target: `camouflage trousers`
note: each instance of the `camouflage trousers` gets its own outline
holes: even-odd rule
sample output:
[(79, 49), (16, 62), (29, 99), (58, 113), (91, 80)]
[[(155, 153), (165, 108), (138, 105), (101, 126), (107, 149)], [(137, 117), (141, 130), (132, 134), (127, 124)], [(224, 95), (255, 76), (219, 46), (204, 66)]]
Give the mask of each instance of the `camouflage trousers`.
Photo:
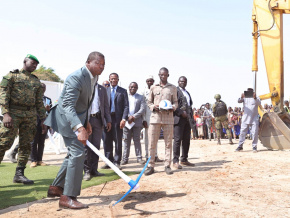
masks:
[(36, 131), (37, 117), (20, 117), (13, 115), (15, 114), (9, 114), (12, 118), (13, 122), (13, 127), (11, 128), (6, 128), (3, 123), (1, 123), (0, 130), (0, 162), (2, 161), (5, 154), (5, 151), (10, 149), (12, 146), (19, 129), (19, 147), (18, 152), (17, 167), (25, 167), (28, 161), (28, 158), (31, 152), (31, 142), (33, 141)]
[(223, 125), (226, 130), (227, 134), (230, 139), (231, 135), (231, 129), (228, 128), (228, 120), (227, 115), (222, 115), (224, 116), (215, 117), (215, 121), (216, 133), (218, 139), (222, 137), (221, 136), (222, 127)]

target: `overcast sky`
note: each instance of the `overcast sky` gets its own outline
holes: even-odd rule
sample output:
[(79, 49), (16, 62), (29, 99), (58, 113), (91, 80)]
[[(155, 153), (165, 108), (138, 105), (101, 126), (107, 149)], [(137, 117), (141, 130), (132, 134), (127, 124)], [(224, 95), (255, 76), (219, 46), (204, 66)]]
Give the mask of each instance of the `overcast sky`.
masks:
[[(81, 1), (31, 0), (12, 0), (10, 1), (1, 1), (0, 26), (1, 33), (0, 50), (0, 57), (1, 61), (0, 70), (1, 76), (16, 68), (21, 68), (23, 60), (26, 54), (34, 54), (39, 60), (41, 65), (55, 69), (55, 73), (64, 79), (71, 73), (83, 66), (89, 53), (93, 51), (100, 51), (105, 55), (106, 63), (105, 69), (100, 78), (100, 83), (107, 79), (110, 73), (117, 72), (120, 76), (121, 87), (128, 88), (129, 82), (136, 81), (139, 85), (138, 92), (142, 92), (145, 86), (145, 80), (148, 75), (153, 75), (157, 83), (159, 81), (158, 72), (161, 67), (167, 67), (170, 73), (169, 82), (177, 85), (177, 81), (180, 76), (186, 76), (188, 80), (188, 90), (193, 98), (194, 106), (198, 107), (202, 104), (207, 102), (214, 103), (213, 96), (218, 93), (222, 95), (222, 99), (230, 106), (239, 106), (237, 99), (248, 86), (252, 86), (251, 60), (252, 56), (252, 22), (251, 18), (252, 8), (252, 1), (239, 0), (231, 1), (226, 0), (212, 1), (182, 0), (133, 0), (113, 1), (85, 0)], [(290, 16), (284, 15), (284, 26), (285, 98), (289, 100), (290, 88), (287, 84), (290, 82), (289, 70), (290, 42), (286, 40), (290, 35)], [(259, 50), (258, 95), (265, 94), (269, 91), (262, 52)]]

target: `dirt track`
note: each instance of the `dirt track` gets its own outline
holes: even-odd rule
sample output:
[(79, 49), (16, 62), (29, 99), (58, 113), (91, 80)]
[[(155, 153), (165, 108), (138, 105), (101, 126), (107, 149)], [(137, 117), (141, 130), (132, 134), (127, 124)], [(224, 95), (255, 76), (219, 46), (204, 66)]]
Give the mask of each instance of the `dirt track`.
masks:
[[(259, 144), (257, 153), (252, 153), (250, 141), (246, 141), (243, 152), (233, 152), (237, 145), (228, 145), (226, 140), (222, 140), (222, 146), (217, 146), (216, 142), (205, 140), (191, 141), (189, 161), (197, 165), (193, 167), (185, 167), (181, 170), (175, 170), (174, 175), (168, 176), (164, 173), (163, 164), (157, 164), (156, 173), (150, 176), (142, 177), (139, 190), (133, 192), (113, 209), (113, 215), (117, 217), (290, 217), (290, 151), (269, 151)], [(99, 197), (98, 195), (103, 187), (103, 185), (93, 187), (83, 190), (78, 200), (89, 205), (89, 209), (76, 211), (70, 210), (58, 210), (58, 200), (44, 199), (40, 201), (29, 203), (29, 212), (26, 205), (21, 205), (0, 211), (0, 217), (104, 217), (111, 217), (110, 203), (119, 199), (130, 187), (121, 180), (108, 183)], [(137, 163), (132, 150), (129, 165), (125, 165), (124, 170), (134, 170), (141, 169)], [(57, 164), (61, 158), (55, 155), (46, 155), (45, 160), (54, 159), (50, 164)], [(158, 149), (161, 159), (164, 155), (164, 141), (159, 141)], [(131, 178), (137, 178), (137, 174)]]

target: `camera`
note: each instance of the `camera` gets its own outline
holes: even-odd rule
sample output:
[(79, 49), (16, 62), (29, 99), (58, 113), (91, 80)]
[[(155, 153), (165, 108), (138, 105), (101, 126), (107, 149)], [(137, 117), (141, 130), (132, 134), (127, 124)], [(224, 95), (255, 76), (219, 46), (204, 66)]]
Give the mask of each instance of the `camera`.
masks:
[(245, 98), (253, 98), (253, 96), (254, 92), (252, 88), (248, 88), (248, 90), (243, 92), (245, 93), (244, 94)]

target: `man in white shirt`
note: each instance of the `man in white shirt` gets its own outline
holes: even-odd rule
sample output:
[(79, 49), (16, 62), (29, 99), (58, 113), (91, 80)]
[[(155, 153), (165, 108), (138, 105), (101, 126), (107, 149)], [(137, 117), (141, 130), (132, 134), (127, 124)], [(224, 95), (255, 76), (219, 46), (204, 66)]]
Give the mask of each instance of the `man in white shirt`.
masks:
[[(150, 122), (151, 111), (147, 104), (148, 96), (150, 92), (150, 88), (154, 83), (154, 77), (151, 75), (149, 75), (146, 81), (147, 86), (144, 91), (143, 94), (145, 101), (146, 105), (145, 106), (145, 112), (143, 116), (143, 126), (145, 130), (144, 132), (145, 150), (145, 155), (146, 161), (150, 155), (149, 156), (148, 147), (149, 143), (148, 138), (148, 129)], [(155, 158), (155, 162), (163, 162), (163, 160), (159, 159), (157, 153), (157, 144), (156, 147), (156, 151)]]
[[(258, 108), (260, 104), (261, 106), (261, 101), (259, 97), (256, 97), (256, 93), (254, 91), (253, 93), (253, 97), (251, 98), (247, 97), (247, 99), (244, 94), (244, 93), (240, 96), (242, 97), (238, 99), (238, 103), (243, 103), (243, 105), (244, 113), (242, 117), (241, 128), (239, 139), (239, 145), (237, 149), (235, 150), (238, 152), (243, 150), (243, 144), (245, 140), (245, 137), (250, 127), (253, 138), (252, 144), (253, 152), (257, 152), (258, 134), (259, 129)], [(249, 87), (248, 91), (252, 90)]]
[(137, 159), (137, 163), (143, 164), (146, 162), (142, 161), (142, 152), (140, 138), (140, 134), (143, 127), (142, 122), (142, 116), (144, 115), (145, 109), (145, 103), (144, 98), (143, 96), (136, 93), (138, 89), (138, 84), (135, 82), (131, 82), (129, 86), (129, 93), (128, 97), (129, 103), (129, 112), (127, 124), (124, 128), (123, 133), (123, 138), (124, 142), (123, 144), (124, 148), (123, 153), (123, 157), (121, 163), (121, 165), (129, 164), (128, 163), (130, 153), (130, 149), (132, 136), (133, 136), (133, 139), (135, 148), (135, 152)]
[[(109, 133), (111, 129), (111, 121), (110, 110), (108, 101), (106, 88), (96, 83), (95, 88), (95, 92), (94, 96), (89, 113), (89, 121), (91, 125), (92, 129), (92, 133), (89, 137), (89, 141), (98, 149), (100, 149), (100, 144), (102, 136), (104, 125)], [(91, 179), (92, 176), (96, 177), (97, 176), (104, 176), (104, 174), (97, 171), (98, 167), (99, 156), (92, 151), (89, 147), (85, 146), (85, 154), (84, 171), (84, 175), (83, 179), (87, 181)]]

